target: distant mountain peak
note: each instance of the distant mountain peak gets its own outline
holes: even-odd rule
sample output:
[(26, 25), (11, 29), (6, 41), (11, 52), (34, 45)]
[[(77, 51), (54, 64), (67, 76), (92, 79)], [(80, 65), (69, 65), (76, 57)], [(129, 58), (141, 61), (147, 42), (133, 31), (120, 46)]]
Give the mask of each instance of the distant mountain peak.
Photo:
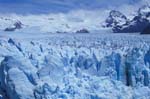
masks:
[(127, 21), (127, 17), (125, 15), (118, 11), (114, 10), (110, 11), (109, 15), (105, 22), (106, 22), (106, 27), (112, 27), (118, 25), (125, 24)]
[(138, 14), (141, 16), (150, 17), (150, 6), (149, 5), (145, 5), (143, 6), (138, 10)]
[(134, 19), (127, 19), (127, 17), (120, 12), (118, 11), (113, 11), (115, 10), (110, 11), (109, 17), (106, 19), (105, 24), (106, 22), (106, 27), (111, 28), (112, 28), (113, 32), (118, 33), (132, 33), (139, 32), (139, 33), (143, 31), (143, 30), (148, 31), (148, 30), (150, 23), (150, 7), (147, 3), (147, 5), (143, 5), (143, 6), (139, 8), (136, 14), (133, 18)]

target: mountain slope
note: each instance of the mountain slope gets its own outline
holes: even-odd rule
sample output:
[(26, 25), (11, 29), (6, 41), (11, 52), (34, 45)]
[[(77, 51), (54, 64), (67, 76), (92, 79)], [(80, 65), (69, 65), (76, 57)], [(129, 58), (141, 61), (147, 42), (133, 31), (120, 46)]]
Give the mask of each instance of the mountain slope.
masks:
[(145, 28), (144, 29), (141, 33), (142, 34), (150, 34), (150, 24)]
[[(127, 19), (126, 16), (121, 13), (118, 13), (117, 17), (116, 18), (114, 14), (113, 17), (115, 18), (112, 18), (112, 16), (110, 16), (106, 19), (106, 23), (106, 27), (111, 27), (113, 31), (113, 32), (118, 33), (131, 33), (142, 32), (150, 23), (150, 7), (149, 5), (145, 5), (141, 7), (140, 7), (136, 14), (133, 18), (134, 19)], [(108, 24), (115, 24), (113, 25), (107, 25)], [(107, 21), (109, 18), (110, 20), (111, 21)], [(111, 10), (110, 15), (111, 15), (112, 11)], [(119, 21), (117, 20), (120, 19)]]

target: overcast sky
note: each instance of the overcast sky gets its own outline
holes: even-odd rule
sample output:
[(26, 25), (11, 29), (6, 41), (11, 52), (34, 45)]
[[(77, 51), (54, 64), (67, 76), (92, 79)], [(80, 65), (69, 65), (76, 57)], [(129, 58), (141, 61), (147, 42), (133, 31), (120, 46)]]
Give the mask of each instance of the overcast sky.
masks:
[(71, 10), (85, 9), (92, 10), (92, 9), (105, 8), (113, 6), (117, 7), (122, 5), (127, 4), (131, 5), (137, 3), (142, 0), (0, 0), (0, 12), (3, 13), (42, 13), (59, 12), (67, 12)]

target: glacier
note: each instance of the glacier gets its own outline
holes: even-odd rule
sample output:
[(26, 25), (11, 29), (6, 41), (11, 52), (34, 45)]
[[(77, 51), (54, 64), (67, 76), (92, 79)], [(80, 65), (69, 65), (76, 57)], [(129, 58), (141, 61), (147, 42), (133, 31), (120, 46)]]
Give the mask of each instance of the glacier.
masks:
[(0, 0), (0, 99), (150, 99), (150, 39), (149, 35), (143, 35), (145, 34), (149, 34), (150, 20), (150, 3), (146, 0), (120, 0), (116, 2), (113, 0), (108, 1), (104, 0), (45, 0), (41, 1), (31, 0)]
[(150, 99), (150, 41), (149, 36), (140, 35), (136, 34), (114, 34), (108, 33), (108, 35), (102, 33), (96, 34), (92, 33), (92, 34), (51, 34), (48, 33), (36, 35), (31, 33), (27, 34), (21, 34), (17, 32), (13, 32), (12, 34), (6, 33), (5, 35), (0, 33), (0, 99), (7, 99)]

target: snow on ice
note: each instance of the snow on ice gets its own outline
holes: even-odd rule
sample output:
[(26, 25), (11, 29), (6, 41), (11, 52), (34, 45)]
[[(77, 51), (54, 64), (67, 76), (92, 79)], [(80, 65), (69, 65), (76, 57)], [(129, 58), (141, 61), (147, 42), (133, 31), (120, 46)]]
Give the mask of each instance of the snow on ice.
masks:
[(150, 44), (149, 36), (143, 36), (135, 34), (130, 35), (126, 34), (111, 34), (107, 35), (103, 34), (78, 34), (74, 35), (70, 34), (46, 34), (39, 37), (35, 35), (30, 38), (31, 34), (18, 36), (17, 37), (18, 33), (14, 32), (0, 39), (0, 62), (1, 60), (0, 68), (0, 91), (1, 97), (5, 99), (149, 99), (150, 97)]

